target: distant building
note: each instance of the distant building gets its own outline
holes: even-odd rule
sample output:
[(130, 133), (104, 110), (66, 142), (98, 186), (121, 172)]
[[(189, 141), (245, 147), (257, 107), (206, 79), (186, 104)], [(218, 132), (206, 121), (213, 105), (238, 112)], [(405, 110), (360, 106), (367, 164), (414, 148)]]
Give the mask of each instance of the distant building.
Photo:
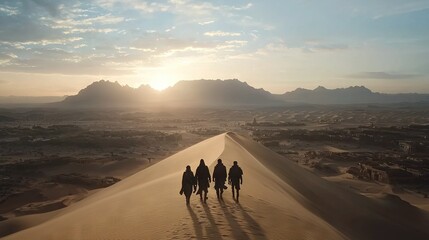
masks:
[(381, 169), (381, 168), (377, 166), (373, 166), (365, 164), (360, 164), (360, 173), (362, 178), (366, 180), (372, 180), (381, 182), (386, 183), (390, 183), (389, 175), (387, 173), (386, 169)]
[(354, 167), (349, 169), (348, 173), (355, 175), (360, 178), (367, 180), (377, 181), (390, 184), (393, 183), (408, 183), (416, 181), (418, 177), (407, 171), (402, 169), (396, 168), (392, 168), (380, 165), (376, 163), (369, 163), (367, 164), (360, 164), (358, 169)]
[(400, 140), (399, 145), (400, 150), (404, 152), (404, 153), (411, 154), (416, 152), (416, 144), (414, 142), (410, 141), (401, 141)]

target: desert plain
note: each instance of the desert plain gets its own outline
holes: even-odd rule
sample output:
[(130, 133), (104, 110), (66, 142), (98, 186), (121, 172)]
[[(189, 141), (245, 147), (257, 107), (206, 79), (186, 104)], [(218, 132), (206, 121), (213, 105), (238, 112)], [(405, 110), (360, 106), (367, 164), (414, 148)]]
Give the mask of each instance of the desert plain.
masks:
[[(386, 237), (393, 239), (425, 239), (428, 235), (428, 200), (427, 168), (428, 160), (427, 141), (429, 112), (423, 107), (411, 107), (358, 105), (354, 106), (297, 106), (278, 108), (219, 109), (165, 109), (161, 110), (121, 109), (97, 110), (19, 109), (2, 109), (0, 174), (1, 178), (0, 233), (6, 239), (245, 239), (378, 239)], [(200, 202), (198, 196), (193, 196), (189, 208), (179, 193), (182, 173), (187, 164), (194, 170), (203, 157), (212, 172), (217, 159), (222, 158), (228, 169), (236, 159), (244, 172), (240, 203), (233, 201), (229, 188), (224, 194), (225, 201), (218, 201), (211, 187), (207, 204)]]

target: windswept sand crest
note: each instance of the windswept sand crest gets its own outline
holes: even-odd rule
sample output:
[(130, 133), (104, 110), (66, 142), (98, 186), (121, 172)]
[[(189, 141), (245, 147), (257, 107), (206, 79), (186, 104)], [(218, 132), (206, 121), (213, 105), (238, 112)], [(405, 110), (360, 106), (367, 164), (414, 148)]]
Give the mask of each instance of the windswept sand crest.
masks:
[[(154, 165), (61, 211), (55, 218), (42, 224), (6, 237), (6, 239), (192, 239), (347, 239), (428, 239), (429, 219), (426, 213), (396, 198), (389, 196), (375, 200), (370, 199), (341, 188), (318, 177), (259, 144), (237, 134), (227, 133), (205, 140)], [(224, 194), (224, 203), (216, 200), (214, 188), (210, 187), (208, 203), (204, 204), (194, 195), (191, 199), (191, 207), (186, 207), (184, 197), (179, 195), (182, 173), (186, 165), (191, 165), (193, 172), (203, 157), (211, 172), (220, 156), (229, 170), (234, 160), (238, 161), (244, 172), (244, 180), (239, 203), (234, 202), (229, 188)]]
[(371, 199), (348, 190), (331, 183), (309, 172), (290, 161), (264, 147), (244, 137), (231, 133), (229, 136), (259, 161), (273, 173), (280, 178), (291, 187), (284, 189), (292, 196), (303, 206), (324, 220), (347, 237), (353, 239), (427, 239), (429, 236), (429, 217), (427, 212), (423, 211), (392, 195), (384, 195), (377, 199)]
[[(264, 218), (258, 219), (268, 239), (277, 239), (283, 236), (289, 236), (294, 239), (312, 239), (316, 238), (331, 239), (342, 239), (343, 237), (339, 232), (324, 221), (306, 209), (294, 196), (300, 194), (290, 185), (289, 185), (277, 176), (268, 168), (252, 155), (251, 155), (247, 149), (234, 140), (235, 134), (229, 133), (225, 139), (225, 149), (221, 156), (226, 166), (232, 166), (234, 160), (238, 161), (244, 172), (243, 179), (243, 189), (241, 199), (241, 204), (252, 209), (254, 213), (250, 212), (250, 216), (257, 213)], [(231, 197), (231, 192), (227, 194)]]

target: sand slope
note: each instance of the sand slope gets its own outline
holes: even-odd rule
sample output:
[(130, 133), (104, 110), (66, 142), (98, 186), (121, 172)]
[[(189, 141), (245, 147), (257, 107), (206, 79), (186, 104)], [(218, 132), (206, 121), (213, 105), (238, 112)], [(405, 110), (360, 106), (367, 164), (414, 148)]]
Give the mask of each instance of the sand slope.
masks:
[[(191, 238), (202, 239), (386, 239), (429, 239), (429, 218), (427, 213), (391, 196), (383, 196), (379, 199), (370, 199), (341, 188), (318, 177), (253, 141), (232, 133), (227, 133), (208, 139), (170, 157), (94, 195), (63, 210), (51, 220), (32, 228), (5, 237), (5, 239), (187, 239)], [(195, 195), (191, 199), (191, 206), (186, 208), (184, 197), (178, 194), (182, 173), (186, 165), (191, 165), (194, 172), (200, 158), (204, 158), (212, 173), (218, 157), (221, 157), (228, 169), (232, 165), (232, 161), (237, 160), (244, 171), (244, 181), (240, 204), (234, 202), (229, 191), (224, 194), (225, 202), (217, 202), (213, 188), (210, 189), (208, 203), (203, 205)]]

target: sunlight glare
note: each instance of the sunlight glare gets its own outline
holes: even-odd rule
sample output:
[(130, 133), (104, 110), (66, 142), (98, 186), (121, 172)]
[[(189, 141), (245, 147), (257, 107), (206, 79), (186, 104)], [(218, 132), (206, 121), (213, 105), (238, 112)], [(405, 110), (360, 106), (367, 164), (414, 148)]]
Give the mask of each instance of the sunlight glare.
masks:
[(156, 90), (161, 91), (169, 87), (170, 85), (168, 83), (160, 81), (155, 81), (148, 84), (152, 87), (152, 88)]
[(149, 83), (150, 86), (156, 90), (160, 91), (164, 90), (169, 87), (174, 83), (174, 81), (172, 77), (166, 74), (162, 74), (162, 75), (155, 76)]

